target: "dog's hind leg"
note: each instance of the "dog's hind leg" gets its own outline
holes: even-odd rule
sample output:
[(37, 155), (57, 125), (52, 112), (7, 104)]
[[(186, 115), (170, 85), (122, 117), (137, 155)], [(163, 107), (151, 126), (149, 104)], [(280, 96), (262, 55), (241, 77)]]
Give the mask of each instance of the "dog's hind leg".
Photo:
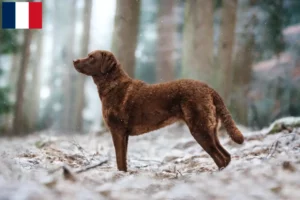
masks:
[(113, 133), (112, 132), (112, 136), (115, 149), (117, 164), (118, 170), (127, 172), (127, 155), (128, 137), (130, 136), (121, 134)]
[(208, 154), (212, 157), (214, 161), (220, 169), (225, 167), (229, 164), (230, 160), (230, 154), (221, 146), (217, 137), (216, 136), (216, 129), (217, 123), (216, 125), (215, 115), (211, 109), (203, 106), (199, 109), (196, 105), (189, 105), (187, 104), (182, 106), (183, 113), (184, 115), (184, 119), (188, 126), (191, 133), (195, 139)]
[(216, 143), (216, 144), (218, 148), (221, 152), (222, 153), (225, 160), (226, 166), (230, 163), (231, 159), (231, 155), (227, 152), (221, 144), (217, 136), (217, 132), (215, 130), (214, 135), (214, 136)]
[(217, 116), (216, 119), (216, 126), (214, 127), (213, 136), (214, 139), (216, 143), (216, 145), (220, 152), (222, 153), (225, 160), (227, 166), (229, 164), (231, 160), (231, 156), (224, 148), (221, 144), (218, 138), (217, 130), (220, 122), (220, 120), (218, 120)]

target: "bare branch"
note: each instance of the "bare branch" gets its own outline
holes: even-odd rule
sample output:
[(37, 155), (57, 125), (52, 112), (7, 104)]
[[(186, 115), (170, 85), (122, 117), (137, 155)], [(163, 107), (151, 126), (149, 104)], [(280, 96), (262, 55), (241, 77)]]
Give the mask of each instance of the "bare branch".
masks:
[(84, 172), (85, 172), (91, 169), (93, 169), (104, 164), (108, 162), (108, 160), (103, 160), (105, 161), (102, 161), (94, 165), (89, 166), (79, 170), (78, 170), (74, 172), (78, 174)]

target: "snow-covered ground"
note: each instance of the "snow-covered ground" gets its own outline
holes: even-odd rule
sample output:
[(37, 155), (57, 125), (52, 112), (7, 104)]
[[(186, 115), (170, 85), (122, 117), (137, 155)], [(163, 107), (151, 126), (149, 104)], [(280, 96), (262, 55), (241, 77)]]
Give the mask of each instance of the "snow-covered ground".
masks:
[[(113, 146), (110, 134), (106, 133), (98, 137), (94, 134), (82, 135), (60, 135), (59, 133), (45, 132), (34, 134), (24, 138), (0, 138), (0, 199), (114, 199), (170, 199), (174, 200), (193, 199), (232, 199), (236, 200), (247, 199), (300, 199), (300, 128), (293, 128), (273, 134), (267, 134), (268, 130), (253, 132), (242, 130), (246, 137), (244, 145), (235, 145), (227, 135), (220, 141), (232, 155), (232, 160), (229, 166), (222, 171), (218, 171), (216, 166), (212, 160), (194, 140), (185, 126), (175, 125), (141, 136), (137, 136), (129, 138), (128, 166), (129, 172), (125, 173), (117, 171), (116, 166)], [(109, 161), (101, 166), (79, 173), (75, 172), (105, 160)], [(62, 166), (67, 167), (64, 174)]]

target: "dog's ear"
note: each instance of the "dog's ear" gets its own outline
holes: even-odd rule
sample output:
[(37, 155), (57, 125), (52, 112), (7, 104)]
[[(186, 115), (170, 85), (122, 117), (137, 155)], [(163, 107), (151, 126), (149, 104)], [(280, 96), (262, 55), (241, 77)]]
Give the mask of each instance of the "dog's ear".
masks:
[(117, 66), (118, 62), (114, 56), (113, 54), (105, 54), (103, 60), (102, 58), (101, 70), (100, 68), (101, 73), (107, 73)]

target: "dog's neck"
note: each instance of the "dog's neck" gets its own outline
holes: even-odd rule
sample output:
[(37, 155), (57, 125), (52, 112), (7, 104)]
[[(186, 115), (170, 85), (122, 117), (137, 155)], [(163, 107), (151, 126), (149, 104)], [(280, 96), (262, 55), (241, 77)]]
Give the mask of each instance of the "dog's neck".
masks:
[(92, 77), (94, 81), (97, 86), (98, 91), (101, 101), (102, 99), (102, 98), (106, 96), (114, 89), (119, 85), (123, 84), (132, 80), (123, 70), (121, 70), (113, 77), (108, 77), (110, 78), (103, 76), (105, 77), (94, 76)]

